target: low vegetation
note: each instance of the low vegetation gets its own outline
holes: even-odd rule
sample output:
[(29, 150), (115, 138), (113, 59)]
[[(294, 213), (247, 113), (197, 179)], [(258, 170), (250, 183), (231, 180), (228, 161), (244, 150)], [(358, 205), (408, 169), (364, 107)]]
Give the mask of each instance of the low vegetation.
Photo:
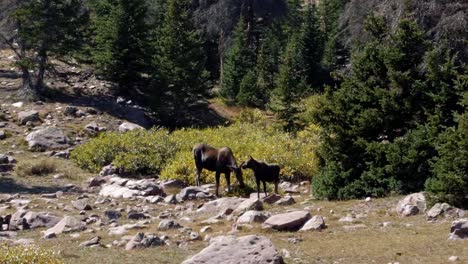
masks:
[[(216, 147), (229, 146), (233, 151), (239, 165), (251, 155), (257, 159), (280, 164), (282, 168), (281, 175), (288, 177), (310, 178), (317, 172), (318, 166), (315, 150), (318, 144), (317, 132), (319, 128), (311, 126), (309, 130), (305, 130), (294, 136), (269, 124), (268, 120), (257, 111), (253, 111), (241, 114), (241, 119), (230, 126), (202, 129), (180, 129), (169, 134), (166, 130), (139, 131), (122, 134), (112, 133), (106, 133), (75, 149), (71, 156), (79, 166), (97, 172), (101, 167), (111, 163), (129, 173), (160, 173), (162, 179), (180, 179), (192, 184), (194, 183), (194, 163), (192, 149), (196, 143), (206, 143)], [(205, 172), (202, 176), (203, 182), (214, 182), (214, 174)], [(252, 179), (250, 172), (246, 171), (247, 179)]]
[(32, 176), (42, 176), (47, 175), (53, 173), (57, 171), (57, 161), (51, 158), (42, 158), (44, 159), (40, 159), (32, 161), (28, 161), (20, 162), (16, 168), (16, 172), (17, 176), (21, 177)]
[(36, 247), (20, 246), (11, 246), (4, 244), (0, 246), (0, 263), (5, 264), (32, 264), (30, 263), (39, 264), (58, 264), (63, 263), (53, 252), (40, 248)]

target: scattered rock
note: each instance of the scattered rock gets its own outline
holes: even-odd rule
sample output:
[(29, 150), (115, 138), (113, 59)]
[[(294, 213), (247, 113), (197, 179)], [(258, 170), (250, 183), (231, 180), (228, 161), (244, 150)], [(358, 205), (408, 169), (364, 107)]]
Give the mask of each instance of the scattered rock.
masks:
[(209, 226), (205, 226), (200, 229), (200, 233), (204, 233), (211, 232), (212, 230), (211, 226), (207, 225)]
[(66, 116), (70, 116), (75, 117), (75, 115), (78, 110), (79, 109), (75, 106), (66, 106), (64, 112), (64, 113)]
[(421, 212), (425, 212), (426, 210), (426, 200), (425, 196), (423, 192), (419, 192), (421, 193), (417, 193), (411, 194), (407, 196), (399, 201), (396, 207), (396, 210), (399, 215), (403, 217), (415, 215)]
[(127, 122), (125, 122), (121, 124), (118, 129), (120, 133), (121, 132), (124, 132), (136, 130), (144, 130), (144, 128), (143, 127), (136, 124), (131, 123)]
[(269, 239), (263, 236), (249, 235), (251, 236), (246, 236), (237, 238), (234, 236), (223, 236), (210, 239), (210, 245), (197, 254), (181, 263), (184, 264), (193, 264), (212, 263), (235, 264), (239, 263), (246, 264), (268, 263), (273, 264), (283, 264), (284, 262), (281, 255), (277, 251)]
[(266, 221), (270, 216), (270, 215), (271, 214), (260, 211), (255, 211), (251, 210), (244, 213), (237, 219), (237, 223), (262, 223)]
[(0, 130), (0, 140), (2, 140), (6, 139), (6, 134), (4, 130)]
[(118, 168), (112, 165), (107, 165), (102, 168), (99, 174), (99, 176), (107, 176), (111, 175), (118, 174)]
[(131, 211), (127, 214), (127, 218), (132, 220), (136, 220), (147, 219), (151, 217), (141, 212)]
[(457, 256), (451, 256), (451, 258), (450, 256), (448, 260), (452, 262), (459, 261), (459, 257)]
[(163, 231), (165, 230), (181, 228), (182, 226), (173, 220), (163, 220), (159, 223), (158, 228), (158, 229)]
[(164, 198), (164, 202), (167, 204), (177, 204), (180, 202), (177, 200), (177, 196), (175, 195), (170, 195)]
[(79, 244), (79, 247), (89, 247), (100, 246), (100, 243), (101, 237), (97, 236), (87, 241), (85, 241)]
[(453, 210), (453, 207), (446, 203), (436, 203), (427, 213), (427, 219), (429, 220), (433, 220), (437, 219), (437, 217), (449, 211), (449, 210)]
[(468, 239), (468, 218), (464, 218), (452, 222), (449, 238), (449, 240), (453, 240)]
[(26, 140), (31, 150), (41, 151), (57, 149), (62, 149), (70, 147), (70, 141), (67, 137), (62, 130), (56, 127), (44, 127), (46, 128), (41, 128), (27, 135)]
[(84, 129), (87, 132), (92, 135), (95, 135), (96, 133), (103, 132), (107, 130), (105, 127), (101, 127), (94, 121), (85, 126)]
[(227, 209), (231, 209), (231, 211), (237, 208), (245, 199), (236, 197), (224, 197), (215, 200), (204, 203), (198, 210), (197, 208), (197, 213), (210, 213), (222, 211)]
[(277, 194), (273, 194), (269, 195), (265, 197), (261, 198), (262, 202), (266, 203), (267, 204), (273, 204), (277, 202), (281, 199), (281, 196)]
[(277, 205), (286, 206), (291, 205), (296, 203), (293, 197), (289, 196), (287, 196), (282, 198), (276, 202), (274, 203)]
[(128, 224), (120, 226), (114, 227), (109, 228), (109, 235), (123, 235), (127, 233), (129, 231), (127, 230), (140, 229), (146, 228), (149, 226), (141, 224), (136, 223), (138, 224)]
[(305, 211), (296, 211), (288, 213), (279, 214), (272, 216), (265, 221), (262, 228), (271, 228), (277, 230), (296, 230), (302, 227), (306, 221), (308, 221), (311, 217), (310, 213)]
[(65, 216), (65, 217), (53, 227), (45, 231), (45, 235), (52, 233), (56, 234), (56, 235), (64, 233), (67, 233), (81, 231), (85, 230), (86, 228), (85, 224), (83, 223), (79, 220), (73, 217), (69, 216)]
[(182, 201), (200, 199), (215, 199), (215, 196), (204, 189), (205, 188), (194, 186), (190, 186), (181, 190), (179, 194), (177, 194), (177, 200)]
[(24, 104), (23, 102), (18, 102), (10, 104), (14, 107), (18, 108), (22, 108)]
[(153, 234), (150, 234), (138, 233), (125, 245), (125, 250), (129, 250), (140, 249), (164, 245), (164, 241), (160, 239), (160, 238)]
[(106, 210), (104, 213), (106, 217), (110, 220), (116, 220), (120, 218), (122, 214), (118, 211), (114, 210)]
[(192, 232), (194, 231), (190, 232), (189, 237), (189, 239), (190, 241), (201, 240), (201, 239), (200, 235), (196, 232)]
[(88, 203), (88, 199), (77, 199), (79, 200), (72, 201), (72, 206), (76, 209), (81, 211), (82, 210), (89, 211), (87, 210), (92, 210), (92, 206)]
[(40, 121), (39, 114), (39, 112), (34, 110), (29, 110), (31, 111), (23, 111), (18, 113), (18, 121), (21, 125), (25, 125), (29, 122), (35, 122)]
[(185, 181), (184, 183), (183, 181), (176, 179), (172, 180), (167, 180), (160, 183), (161, 186), (165, 189), (182, 189), (186, 187)]
[(138, 181), (134, 180), (123, 179), (119, 177), (114, 177), (109, 180), (107, 184), (103, 186), (103, 187), (99, 193), (100, 196), (118, 198), (128, 198), (140, 196), (144, 197), (157, 195), (165, 197), (166, 195), (162, 188), (156, 184), (154, 179), (147, 179)]
[(235, 215), (239, 215), (247, 211), (252, 210), (259, 211), (263, 210), (263, 204), (260, 200), (256, 199), (248, 199), (246, 200), (245, 200), (241, 203), (239, 205), (234, 211), (233, 214)]
[(317, 215), (315, 216), (314, 216), (304, 224), (304, 225), (300, 230), (300, 231), (319, 230), (326, 228), (325, 222), (322, 216)]

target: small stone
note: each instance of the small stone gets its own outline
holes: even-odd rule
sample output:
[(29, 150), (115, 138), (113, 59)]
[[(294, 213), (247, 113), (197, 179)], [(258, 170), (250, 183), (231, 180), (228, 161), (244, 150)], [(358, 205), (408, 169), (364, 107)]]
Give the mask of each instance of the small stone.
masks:
[(366, 202), (370, 202), (372, 200), (371, 197), (366, 197), (365, 200)]
[(459, 261), (459, 257), (457, 256), (451, 256), (451, 258), (450, 256), (448, 260), (453, 262), (458, 261)]

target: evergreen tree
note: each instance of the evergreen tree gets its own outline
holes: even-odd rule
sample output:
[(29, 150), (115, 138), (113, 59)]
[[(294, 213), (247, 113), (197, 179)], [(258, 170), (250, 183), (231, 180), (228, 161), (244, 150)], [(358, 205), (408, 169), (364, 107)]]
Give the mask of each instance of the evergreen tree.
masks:
[(158, 39), (155, 43), (157, 51), (153, 63), (156, 74), (154, 78), (156, 82), (154, 87), (153, 94), (159, 96), (156, 104), (160, 106), (167, 105), (171, 105), (175, 108), (175, 112), (183, 110), (187, 103), (198, 99), (200, 95), (204, 96), (207, 92), (207, 80), (208, 74), (205, 68), (206, 57), (198, 34), (195, 29), (189, 16), (190, 1), (186, 0), (171, 0), (167, 2), (164, 22), (159, 33)]
[(16, 10), (13, 16), (17, 26), (17, 36), (14, 38), (19, 47), (13, 45), (13, 41), (6, 38), (2, 37), (13, 50), (18, 58), (17, 64), (22, 72), (22, 88), (19, 95), (25, 99), (36, 99), (39, 95), (45, 89), (44, 78), (46, 72), (50, 67), (49, 57), (63, 57), (71, 54), (81, 47), (83, 43), (82, 39), (88, 20), (88, 13), (80, 0), (34, 0), (25, 2)]
[(340, 66), (344, 66), (346, 55), (343, 47), (339, 40), (339, 18), (343, 11), (347, 0), (323, 0), (319, 2), (320, 16), (323, 22), (323, 31), (325, 34), (325, 41), (323, 62), (325, 67), (331, 72), (340, 68)]
[(372, 35), (370, 42), (353, 57), (352, 76), (346, 77), (340, 88), (334, 92), (328, 91), (324, 102), (316, 117), (324, 132), (324, 143), (320, 154), (324, 162), (320, 175), (314, 178), (314, 189), (317, 196), (339, 199), (360, 198), (366, 195), (381, 196), (393, 192), (408, 192), (422, 190), (425, 181), (430, 175), (430, 168), (427, 161), (433, 156), (433, 148), (430, 142), (433, 129), (422, 125), (425, 121), (421, 109), (421, 91), (423, 91), (425, 77), (421, 74), (420, 67), (424, 57), (426, 45), (422, 32), (414, 21), (407, 19), (401, 21), (395, 33), (388, 38), (384, 35), (385, 23), (381, 18), (372, 18), (367, 25), (367, 32)]
[(321, 62), (323, 56), (323, 52), (324, 44), (323, 34), (320, 28), (320, 22), (318, 17), (317, 10), (315, 5), (307, 5), (303, 15), (304, 18), (301, 32), (302, 44), (303, 49), (302, 53), (304, 57), (304, 68), (306, 76), (307, 83), (313, 87), (320, 86), (323, 81), (323, 72)]
[(224, 64), (222, 68), (221, 90), (220, 93), (223, 98), (229, 103), (234, 103), (239, 92), (240, 88), (240, 84), (246, 73), (254, 67), (255, 61), (255, 53), (249, 42), (249, 34), (247, 26), (243, 17), (241, 17), (237, 25), (233, 34), (233, 43), (226, 55)]
[(278, 75), (276, 81), (276, 87), (272, 95), (270, 103), (270, 107), (278, 116), (283, 123), (284, 130), (292, 132), (297, 131), (301, 126), (298, 121), (299, 120), (297, 115), (300, 111), (298, 103), (306, 89), (306, 85), (302, 65), (303, 65), (300, 38), (298, 34), (294, 34), (291, 38), (282, 56)]
[(95, 10), (94, 27), (94, 58), (98, 70), (107, 77), (114, 81), (118, 84), (120, 92), (124, 94), (129, 92), (128, 86), (140, 79), (141, 74), (148, 70), (149, 44), (150, 29), (145, 19), (147, 15), (148, 8), (145, 0), (136, 0), (132, 1), (124, 0), (98, 0), (94, 5)]

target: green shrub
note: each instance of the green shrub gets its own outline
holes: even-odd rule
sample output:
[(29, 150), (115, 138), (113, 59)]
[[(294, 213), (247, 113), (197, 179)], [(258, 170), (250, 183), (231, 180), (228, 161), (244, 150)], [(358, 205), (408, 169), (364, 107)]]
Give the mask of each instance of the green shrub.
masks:
[(152, 130), (148, 131), (138, 130), (125, 133), (110, 132), (102, 134), (87, 143), (77, 147), (71, 154), (71, 159), (75, 161), (79, 166), (90, 171), (97, 172), (104, 166), (112, 164), (121, 169), (127, 173), (133, 173), (152, 174), (160, 172), (167, 160), (171, 159), (177, 151), (177, 146), (170, 138), (166, 130)]
[(0, 244), (0, 263), (5, 264), (28, 264), (32, 263), (37, 264), (56, 264), (63, 263), (54, 253), (40, 248), (35, 247), (15, 246), (11, 246), (4, 244)]
[[(206, 143), (216, 147), (229, 146), (233, 151), (239, 165), (250, 155), (259, 160), (264, 160), (269, 163), (276, 163), (280, 164), (282, 168), (281, 173), (283, 176), (306, 177), (310, 177), (316, 173), (317, 169), (317, 160), (314, 149), (318, 146), (317, 127), (311, 127), (294, 137), (262, 122), (254, 122), (248, 123), (237, 122), (228, 127), (207, 128), (202, 130), (192, 129), (186, 129), (175, 131), (170, 135), (171, 140), (175, 141), (180, 151), (175, 155), (174, 159), (170, 160), (161, 173), (162, 179), (180, 179), (192, 184), (195, 182), (195, 168), (192, 151), (193, 146), (198, 143)], [(214, 182), (214, 173), (205, 170), (202, 174), (202, 182)], [(245, 170), (244, 173), (245, 182), (253, 187), (253, 173), (249, 170)]]

